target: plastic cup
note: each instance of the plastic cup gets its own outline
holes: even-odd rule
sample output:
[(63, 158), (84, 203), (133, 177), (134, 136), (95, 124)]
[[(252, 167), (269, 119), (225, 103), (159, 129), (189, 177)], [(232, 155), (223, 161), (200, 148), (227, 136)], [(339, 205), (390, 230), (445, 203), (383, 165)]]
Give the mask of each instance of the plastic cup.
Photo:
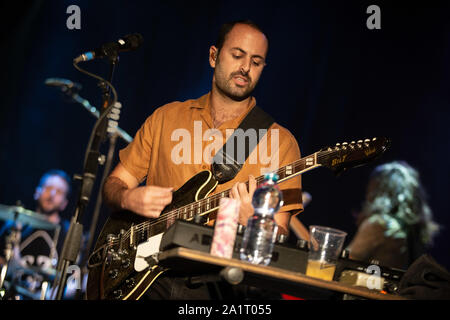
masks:
[(336, 269), (336, 264), (342, 250), (345, 238), (347, 234), (346, 232), (336, 229), (320, 226), (309, 226), (310, 234), (310, 239), (308, 243), (309, 250), (308, 257), (308, 261), (306, 275), (317, 278), (330, 281), (332, 280)]

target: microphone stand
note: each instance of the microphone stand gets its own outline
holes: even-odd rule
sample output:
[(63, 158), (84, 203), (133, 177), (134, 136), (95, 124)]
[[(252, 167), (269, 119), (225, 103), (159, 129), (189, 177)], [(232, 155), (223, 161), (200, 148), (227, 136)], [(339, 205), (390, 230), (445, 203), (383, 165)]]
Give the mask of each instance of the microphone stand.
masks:
[[(101, 189), (110, 171), (115, 150), (117, 138), (122, 138), (126, 143), (130, 143), (133, 139), (129, 134), (118, 126), (116, 126), (113, 133), (109, 134), (109, 149), (107, 155), (102, 178), (100, 184), (100, 188), (98, 192), (94, 211), (92, 215), (91, 226), (89, 232), (87, 233), (88, 237), (84, 251), (81, 255), (82, 259), (80, 265), (81, 267), (82, 291), (85, 291), (85, 277), (88, 273), (87, 268), (89, 255), (92, 244), (94, 240), (94, 236), (97, 225), (101, 207), (102, 205), (102, 194)], [(92, 115), (99, 119), (100, 113), (95, 106), (91, 105), (89, 101), (80, 96), (77, 91), (71, 88), (64, 88), (66, 89), (61, 91), (73, 101), (81, 105)]]
[[(97, 174), (99, 164), (103, 164), (103, 157), (100, 153), (100, 148), (101, 144), (105, 138), (107, 123), (107, 117), (104, 117), (96, 131), (92, 143), (87, 151), (84, 166), (84, 173), (81, 178), (81, 186), (79, 194), (77, 206), (73, 215), (67, 235), (64, 242), (60, 258), (58, 262), (57, 273), (54, 284), (54, 288), (58, 287), (56, 299), (61, 301), (67, 280), (67, 270), (70, 265), (76, 261), (79, 252), (83, 234), (82, 218), (85, 210), (88, 205)], [(104, 81), (100, 81), (99, 85), (102, 89), (103, 108), (102, 113), (110, 104), (110, 89)], [(109, 56), (110, 70), (108, 80), (111, 83), (114, 71), (119, 59), (116, 51), (115, 53)]]
[(98, 219), (103, 200), (102, 195), (101, 189), (105, 181), (109, 174), (111, 167), (117, 139), (120, 134), (117, 131), (109, 136), (109, 148), (101, 180), (94, 211), (92, 216), (91, 225), (88, 235), (89, 238), (85, 247), (82, 255), (81, 270), (81, 278), (84, 282), (85, 277), (88, 273), (87, 269), (90, 250), (94, 239), (94, 235), (98, 221)]

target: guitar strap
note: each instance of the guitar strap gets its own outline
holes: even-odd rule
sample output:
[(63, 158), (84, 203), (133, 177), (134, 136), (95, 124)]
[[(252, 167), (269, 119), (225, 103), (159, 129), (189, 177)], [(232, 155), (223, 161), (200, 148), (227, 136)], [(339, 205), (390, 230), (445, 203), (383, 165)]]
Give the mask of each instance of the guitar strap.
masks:
[(262, 138), (266, 134), (269, 127), (274, 123), (274, 119), (267, 113), (257, 106), (255, 106), (242, 121), (238, 127), (219, 151), (215, 155), (212, 162), (212, 172), (216, 180), (221, 184), (232, 180), (240, 170), (248, 157)]

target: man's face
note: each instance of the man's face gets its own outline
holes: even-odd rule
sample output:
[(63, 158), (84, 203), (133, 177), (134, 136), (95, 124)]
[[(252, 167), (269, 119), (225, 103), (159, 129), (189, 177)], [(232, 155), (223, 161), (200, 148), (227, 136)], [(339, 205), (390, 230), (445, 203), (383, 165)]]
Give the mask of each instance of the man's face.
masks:
[(57, 211), (59, 212), (64, 210), (68, 202), (67, 198), (68, 186), (66, 181), (59, 176), (55, 175), (47, 178), (43, 185), (37, 188), (36, 187), (35, 198), (37, 201), (38, 208), (40, 212), (48, 214)]
[(213, 83), (222, 93), (234, 100), (241, 101), (249, 97), (256, 85), (264, 68), (268, 45), (267, 40), (263, 33), (245, 24), (236, 24), (228, 34), (224, 43), (216, 59), (213, 54), (217, 53), (217, 48), (211, 46), (210, 53), (210, 60), (211, 66), (215, 68)]

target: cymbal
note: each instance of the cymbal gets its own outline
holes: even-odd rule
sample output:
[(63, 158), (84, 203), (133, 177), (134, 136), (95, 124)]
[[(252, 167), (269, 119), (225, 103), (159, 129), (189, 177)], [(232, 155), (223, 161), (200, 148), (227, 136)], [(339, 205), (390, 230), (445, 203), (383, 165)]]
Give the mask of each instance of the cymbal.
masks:
[(45, 215), (26, 209), (20, 206), (8, 206), (0, 204), (0, 220), (14, 220), (16, 216), (16, 222), (19, 222), (24, 225), (28, 225), (33, 228), (37, 229), (52, 230), (57, 229), (58, 225), (48, 221)]

